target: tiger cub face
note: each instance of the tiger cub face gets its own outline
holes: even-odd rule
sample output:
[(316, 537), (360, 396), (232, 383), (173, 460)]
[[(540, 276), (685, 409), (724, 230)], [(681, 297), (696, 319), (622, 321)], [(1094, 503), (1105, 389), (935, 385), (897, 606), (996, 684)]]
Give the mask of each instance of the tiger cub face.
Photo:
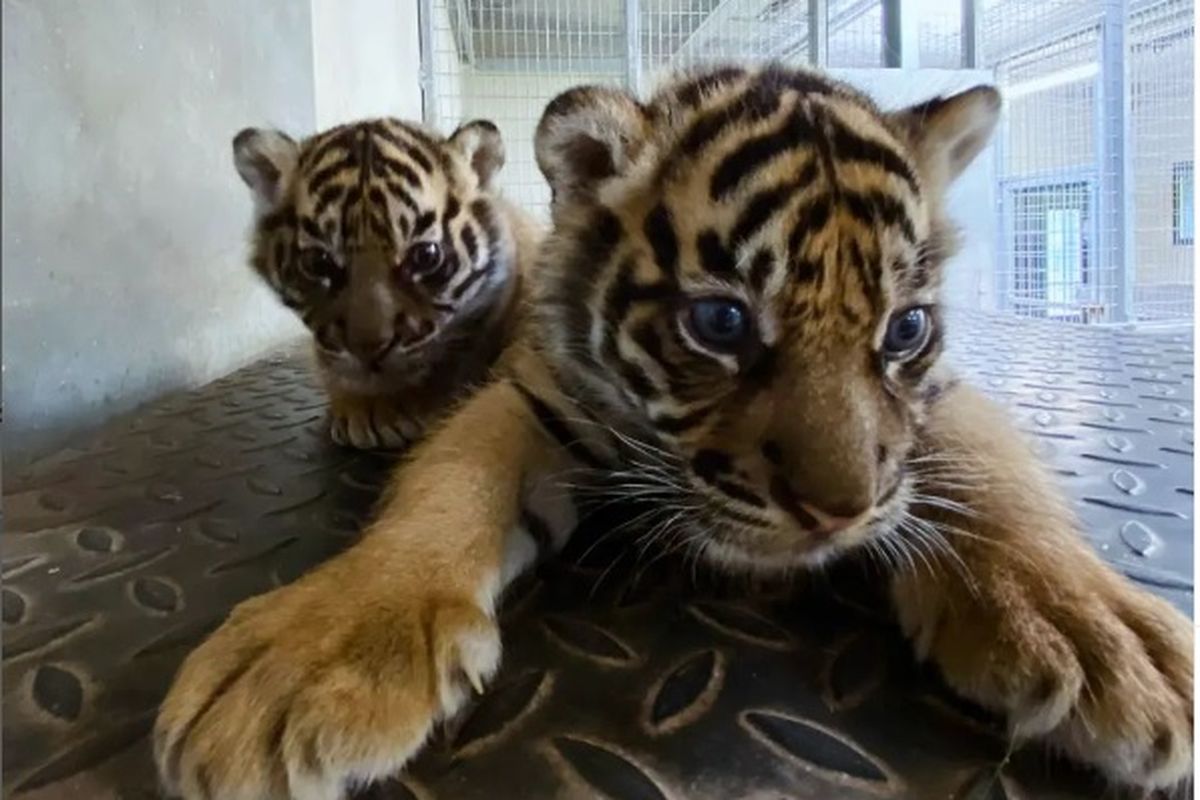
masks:
[(914, 452), (914, 435), (939, 385), (935, 362), (943, 346), (938, 294), (942, 264), (954, 248), (954, 231), (941, 213), (944, 188), (983, 148), (998, 117), (999, 95), (987, 86), (887, 114), (856, 90), (816, 73), (771, 65), (761, 69), (723, 68), (681, 76), (644, 104), (618, 90), (585, 87), (568, 91), (549, 103), (536, 134), (537, 160), (553, 189), (553, 231), (539, 258), (541, 333), (563, 385), (588, 412), (647, 444), (631, 461), (661, 496), (673, 496), (708, 557), (729, 564), (774, 570), (813, 563), (914, 522), (906, 513), (934, 465)]
[(377, 119), (341, 126), (297, 142), (278, 130), (244, 129), (233, 140), (234, 162), (239, 174), (252, 191), (256, 209), (251, 264), (312, 332), (322, 366), (347, 390), (371, 391), (401, 388), (397, 384), (420, 381), (450, 340), (469, 338), (471, 325), (486, 316), (515, 275), (513, 244), (492, 199), (491, 182), (505, 160), (502, 139), (492, 122), (476, 121), (464, 125), (447, 139), (396, 119)]

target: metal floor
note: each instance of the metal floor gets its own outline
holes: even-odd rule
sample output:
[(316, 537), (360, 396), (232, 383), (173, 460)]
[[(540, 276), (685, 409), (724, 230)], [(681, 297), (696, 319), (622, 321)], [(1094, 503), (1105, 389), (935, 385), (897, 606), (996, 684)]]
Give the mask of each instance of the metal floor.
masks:
[[(916, 666), (880, 608), (869, 568), (851, 563), (810, 584), (767, 588), (690, 572), (667, 560), (634, 559), (616, 543), (585, 551), (614, 520), (591, 518), (564, 557), (515, 586), (505, 610), (506, 665), (491, 690), (429, 749), (404, 778), (363, 792), (371, 798), (614, 798), (618, 800), (766, 798), (1088, 798), (1120, 796), (1035, 748), (1009, 755), (997, 721), (951, 697), (928, 672)], [(157, 704), (184, 654), (241, 599), (290, 580), (352, 541), (386, 472), (388, 459), (341, 450), (325, 441), (322, 398), (302, 361), (280, 357), (261, 362), (198, 391), (176, 395), (112, 424), (98, 436), (5, 477), (3, 557), (3, 763), (6, 792), (26, 798), (157, 798), (146, 736)], [(1004, 318), (952, 315), (951, 356), (977, 384), (1010, 406), (1076, 501), (1092, 542), (1118, 569), (1192, 614), (1193, 375), (1191, 337), (1048, 325)]]

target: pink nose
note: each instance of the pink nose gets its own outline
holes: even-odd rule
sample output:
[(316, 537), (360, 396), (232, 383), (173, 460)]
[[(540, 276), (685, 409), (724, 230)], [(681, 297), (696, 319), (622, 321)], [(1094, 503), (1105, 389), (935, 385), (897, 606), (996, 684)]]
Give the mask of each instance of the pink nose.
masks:
[(848, 516), (840, 516), (828, 513), (804, 501), (798, 501), (797, 505), (802, 514), (797, 516), (807, 515), (810, 519), (801, 521), (809, 532), (821, 538), (826, 538), (850, 527), (862, 518), (865, 511)]
[(348, 348), (363, 364), (372, 364), (380, 360), (391, 348), (394, 343), (394, 338), (390, 335), (381, 335), (374, 337), (364, 338), (355, 340), (348, 343)]
[(866, 508), (846, 514), (831, 514), (801, 499), (782, 478), (776, 477), (771, 481), (770, 488), (771, 495), (775, 502), (795, 519), (805, 531), (821, 538), (826, 538), (850, 527), (862, 519), (870, 509)]

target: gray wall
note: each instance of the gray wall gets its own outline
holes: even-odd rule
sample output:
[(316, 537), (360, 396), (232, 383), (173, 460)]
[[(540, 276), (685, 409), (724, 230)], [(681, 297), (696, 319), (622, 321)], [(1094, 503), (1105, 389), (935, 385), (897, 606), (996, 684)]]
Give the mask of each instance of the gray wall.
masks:
[(229, 140), (241, 126), (267, 122), (302, 134), (313, 130), (315, 107), (311, 10), (308, 2), (109, 0), (3, 0), (3, 381), (5, 458), (18, 457), (173, 388), (199, 384), (227, 372), (302, 330), (252, 276), (244, 258), (251, 203), (231, 164)]
[(420, 63), (418, 13), (418, 0), (312, 0), (314, 68), (316, 79), (316, 125), (319, 130), (353, 119), (386, 115), (412, 120), (421, 120), (422, 98), (419, 81)]

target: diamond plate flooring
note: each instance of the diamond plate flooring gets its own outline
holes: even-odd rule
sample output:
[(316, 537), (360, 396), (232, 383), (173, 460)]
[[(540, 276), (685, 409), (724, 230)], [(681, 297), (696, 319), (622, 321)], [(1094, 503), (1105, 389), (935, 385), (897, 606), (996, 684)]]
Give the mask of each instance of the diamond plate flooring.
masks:
[[(636, 556), (619, 541), (590, 546), (619, 520), (619, 513), (588, 519), (567, 552), (515, 586), (504, 609), (505, 667), (487, 694), (439, 736), (405, 776), (361, 791), (363, 798), (727, 798), (955, 798), (959, 799), (1120, 797), (1035, 748), (1009, 753), (996, 720), (949, 695), (929, 672), (916, 666), (880, 608), (879, 581), (868, 566), (852, 563), (790, 587), (755, 585), (710, 574), (690, 563)], [(182, 657), (240, 600), (291, 580), (353, 541), (389, 468), (388, 458), (341, 450), (325, 441), (322, 398), (302, 358), (272, 357), (196, 391), (171, 396), (5, 479), (2, 559), (4, 766), (6, 791), (25, 798), (157, 798), (146, 737), (157, 705)], [(951, 356), (967, 377), (1008, 406), (1074, 500), (1092, 543), (1118, 570), (1192, 614), (1193, 361), (1191, 335), (1146, 334), (957, 314), (951, 317)]]

